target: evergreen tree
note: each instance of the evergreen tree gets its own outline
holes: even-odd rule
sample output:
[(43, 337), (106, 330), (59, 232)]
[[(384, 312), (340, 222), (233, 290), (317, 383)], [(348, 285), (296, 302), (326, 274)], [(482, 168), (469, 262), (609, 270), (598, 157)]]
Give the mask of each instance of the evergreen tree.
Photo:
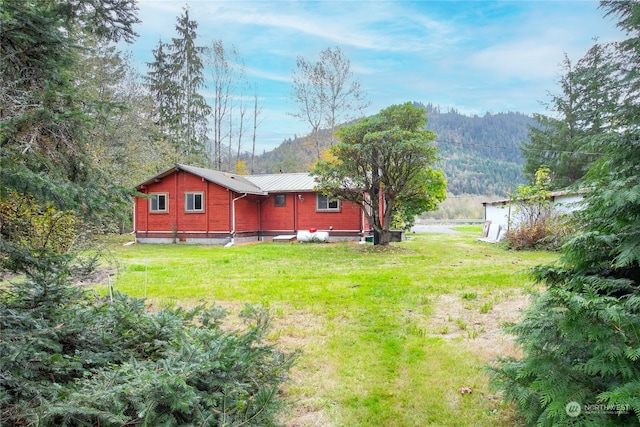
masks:
[(158, 127), (154, 124), (152, 103), (148, 92), (143, 86), (139, 75), (132, 65), (129, 55), (124, 55), (113, 46), (86, 37), (83, 44), (92, 48), (83, 50), (75, 71), (77, 86), (90, 119), (89, 128), (91, 139), (88, 150), (93, 162), (106, 172), (111, 182), (128, 187), (133, 187), (137, 184), (175, 160), (174, 149), (163, 139), (158, 137)]
[(209, 107), (204, 98), (199, 92), (205, 85), (202, 59), (205, 49), (196, 45), (197, 33), (197, 23), (189, 19), (188, 9), (184, 9), (184, 14), (177, 19), (176, 30), (178, 36), (173, 38), (170, 44), (160, 41), (154, 52), (154, 61), (148, 64), (149, 71), (145, 79), (149, 90), (156, 104), (156, 118), (161, 138), (168, 140), (174, 147), (179, 156), (175, 162), (185, 162), (196, 165), (207, 166), (208, 162), (206, 149), (207, 141)]
[(551, 168), (552, 174), (552, 188), (563, 189), (575, 183), (583, 176), (597, 155), (589, 151), (587, 144), (591, 136), (596, 135), (603, 129), (610, 126), (612, 117), (606, 111), (617, 102), (619, 95), (613, 80), (615, 75), (612, 68), (613, 45), (602, 45), (597, 43), (574, 65), (566, 55), (563, 64), (564, 73), (559, 82), (561, 93), (553, 96), (549, 108), (555, 112), (556, 118), (538, 114), (534, 115), (536, 123), (530, 127), (529, 140), (521, 144), (525, 160), (524, 171), (532, 180), (536, 171), (542, 166)]
[(208, 165), (206, 143), (208, 128), (208, 116), (211, 110), (203, 96), (199, 92), (205, 85), (203, 73), (203, 67), (202, 56), (206, 48), (196, 45), (197, 33), (197, 22), (189, 19), (188, 8), (185, 8), (183, 15), (179, 17), (176, 27), (177, 37), (172, 39), (171, 52), (171, 65), (170, 69), (179, 89), (176, 101), (174, 105), (179, 121), (176, 134), (186, 161), (191, 164), (204, 166)]
[(51, 202), (59, 207), (75, 209), (95, 216), (114, 206), (118, 200), (124, 201), (124, 193), (111, 186), (107, 176), (88, 159), (87, 146), (90, 142), (88, 131), (89, 118), (74, 82), (73, 68), (78, 58), (78, 28), (86, 28), (98, 35), (108, 37), (112, 40), (124, 39), (131, 40), (135, 34), (130, 27), (137, 21), (132, 1), (107, 0), (97, 3), (91, 0), (78, 0), (73, 2), (4, 0), (0, 4), (0, 129), (0, 197), (12, 190), (35, 197), (43, 202)]
[(636, 96), (640, 83), (638, 72), (640, 65), (640, 3), (629, 1), (606, 1), (601, 4), (608, 14), (620, 17), (619, 24), (631, 37), (621, 44), (608, 69), (612, 72), (600, 83), (613, 90), (612, 96), (604, 99), (617, 99), (615, 107), (607, 102), (601, 103), (596, 116), (611, 119), (612, 126), (599, 126), (599, 131), (589, 137), (584, 146), (601, 154), (591, 166), (581, 184), (586, 190), (584, 209), (578, 211), (575, 219), (579, 233), (565, 245), (561, 259), (557, 264), (534, 269), (534, 278), (547, 287), (537, 298), (521, 322), (508, 328), (515, 335), (524, 353), (522, 359), (504, 358), (493, 369), (494, 379), (505, 392), (506, 398), (515, 402), (523, 412), (529, 425), (624, 426), (640, 426), (640, 288), (640, 175), (640, 105)]
[[(169, 142), (177, 151), (179, 148), (179, 140), (173, 131), (178, 125), (179, 121), (176, 104), (178, 99), (179, 87), (177, 83), (173, 78), (171, 60), (168, 51), (170, 46), (160, 40), (157, 46), (153, 51), (154, 61), (146, 64), (149, 69), (145, 78), (147, 88), (155, 105), (153, 117), (158, 129), (158, 134), (155, 139)], [(181, 159), (176, 158), (174, 161), (178, 163)]]

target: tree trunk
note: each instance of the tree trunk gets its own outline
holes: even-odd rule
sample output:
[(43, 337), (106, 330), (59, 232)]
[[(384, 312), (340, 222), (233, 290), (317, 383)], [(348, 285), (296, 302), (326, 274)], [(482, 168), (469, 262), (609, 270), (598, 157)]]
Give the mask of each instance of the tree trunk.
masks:
[(387, 245), (390, 243), (391, 239), (391, 234), (392, 234), (390, 230), (383, 230), (383, 231), (380, 235), (380, 239), (378, 244), (383, 245)]
[(252, 145), (250, 173), (254, 175), (254, 169), (255, 152), (256, 144), (256, 135), (257, 125), (258, 109), (257, 94), (255, 94), (254, 97), (253, 123)]

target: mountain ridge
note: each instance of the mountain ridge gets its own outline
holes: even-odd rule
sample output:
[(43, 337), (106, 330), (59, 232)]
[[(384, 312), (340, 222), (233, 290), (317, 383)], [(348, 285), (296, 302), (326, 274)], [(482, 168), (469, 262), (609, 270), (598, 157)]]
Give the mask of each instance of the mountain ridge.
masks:
[[(535, 122), (530, 116), (518, 112), (496, 113), (486, 113), (482, 116), (475, 115), (471, 116), (463, 114), (454, 109), (449, 109), (445, 112), (437, 105), (414, 102), (414, 104), (423, 107), (427, 112), (427, 129), (433, 130), (436, 134), (435, 144), (439, 149), (440, 160), (436, 166), (442, 168), (447, 181), (448, 193), (452, 195), (495, 195), (502, 196), (514, 191), (518, 184), (526, 182), (522, 169), (524, 161), (519, 148), (522, 141), (528, 140), (528, 130)], [(318, 156), (318, 149), (323, 150), (330, 145), (330, 134), (328, 130), (322, 130), (318, 145), (311, 135), (286, 139), (278, 147), (255, 158), (253, 173), (302, 172), (309, 171)]]

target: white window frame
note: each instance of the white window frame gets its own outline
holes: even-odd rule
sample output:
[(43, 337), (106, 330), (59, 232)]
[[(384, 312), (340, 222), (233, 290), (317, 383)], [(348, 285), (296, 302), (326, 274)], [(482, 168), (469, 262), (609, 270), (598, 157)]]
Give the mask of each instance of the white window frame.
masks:
[[(167, 213), (169, 210), (169, 197), (167, 193), (152, 193), (151, 196), (152, 196), (149, 200), (149, 212), (154, 213)], [(164, 209), (160, 209), (159, 206), (160, 205), (159, 200), (160, 197), (164, 197)], [(155, 203), (155, 208), (153, 207)]]
[[(204, 212), (204, 192), (184, 192), (184, 208), (185, 212), (190, 213), (199, 213)], [(196, 198), (198, 195), (200, 198), (200, 207), (196, 209)], [(191, 197), (191, 209), (189, 200)]]
[[(320, 212), (340, 212), (341, 208), (340, 200), (336, 198), (330, 196), (326, 196), (320, 193), (316, 193), (316, 210)], [(335, 203), (334, 207), (330, 206)]]

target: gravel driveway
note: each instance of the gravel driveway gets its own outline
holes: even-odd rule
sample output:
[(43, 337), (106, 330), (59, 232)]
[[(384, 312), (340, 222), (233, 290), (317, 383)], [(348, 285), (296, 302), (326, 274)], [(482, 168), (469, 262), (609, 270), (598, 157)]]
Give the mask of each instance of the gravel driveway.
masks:
[(451, 225), (424, 225), (416, 225), (411, 228), (409, 232), (422, 233), (430, 232), (435, 233), (441, 233), (454, 234), (459, 232), (451, 228), (455, 226)]

